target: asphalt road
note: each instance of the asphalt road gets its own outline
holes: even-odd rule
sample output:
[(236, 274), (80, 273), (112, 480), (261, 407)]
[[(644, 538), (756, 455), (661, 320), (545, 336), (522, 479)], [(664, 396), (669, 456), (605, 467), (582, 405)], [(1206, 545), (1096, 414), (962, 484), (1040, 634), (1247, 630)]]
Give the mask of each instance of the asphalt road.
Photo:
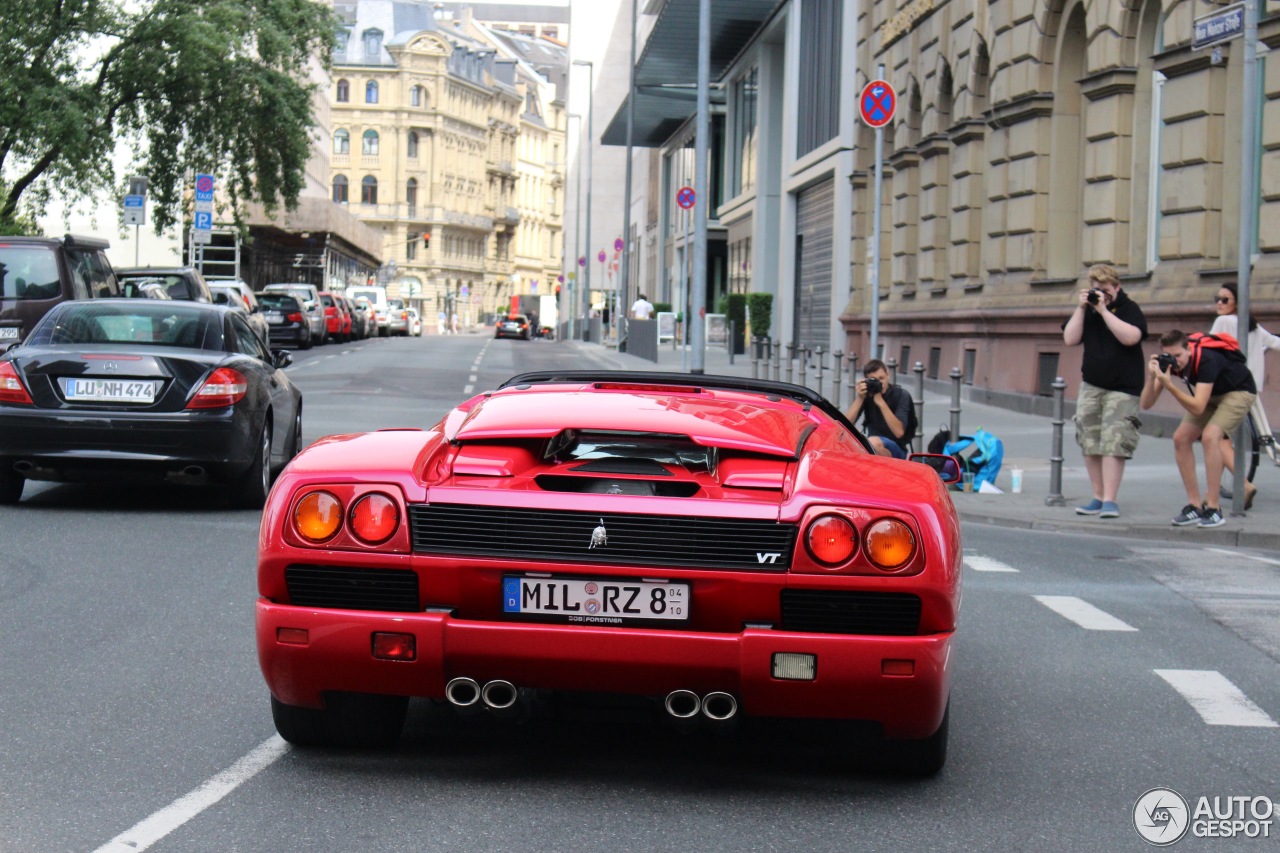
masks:
[[(5, 673), (0, 698), (0, 851), (530, 850), (1146, 850), (1134, 827), (1134, 804), (1145, 791), (1164, 785), (1186, 796), (1280, 798), (1280, 649), (1249, 616), (1250, 589), (1276, 582), (1280, 554), (1234, 551), (1228, 576), (1222, 551), (972, 525), (965, 527), (965, 597), (956, 655), (949, 765), (938, 778), (923, 782), (885, 777), (840, 733), (817, 726), (745, 726), (724, 735), (675, 733), (630, 708), (554, 707), (525, 724), (457, 716), (428, 702), (414, 702), (400, 746), (385, 753), (299, 751), (276, 740), (252, 639), (257, 513), (228, 509), (216, 494), (182, 489), (31, 484), (20, 506), (0, 508), (0, 672)], [(370, 341), (301, 352), (289, 372), (304, 390), (304, 436), (433, 423), (450, 405), (521, 370), (586, 366), (568, 346), (464, 336)], [(1269, 839), (1182, 839), (1176, 849), (1275, 850), (1280, 812)]]

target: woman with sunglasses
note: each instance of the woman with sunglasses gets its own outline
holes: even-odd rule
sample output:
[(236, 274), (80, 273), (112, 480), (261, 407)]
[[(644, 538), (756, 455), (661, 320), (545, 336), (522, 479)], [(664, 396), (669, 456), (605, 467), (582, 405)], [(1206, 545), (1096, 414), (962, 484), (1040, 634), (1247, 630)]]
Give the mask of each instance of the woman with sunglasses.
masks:
[[(1224, 333), (1232, 335), (1240, 342), (1246, 354), (1248, 366), (1253, 376), (1259, 393), (1250, 412), (1260, 436), (1271, 436), (1272, 432), (1261, 401), (1261, 394), (1265, 377), (1265, 350), (1270, 349), (1280, 349), (1280, 338), (1259, 325), (1252, 314), (1249, 319), (1249, 330), (1247, 343), (1238, 335), (1238, 321), (1237, 308), (1238, 290), (1235, 282), (1227, 282), (1219, 288), (1215, 303), (1217, 316), (1210, 330), (1212, 334)], [(1235, 474), (1234, 452), (1229, 439), (1224, 437), (1222, 450), (1225, 469)], [(1250, 508), (1257, 490), (1251, 483), (1246, 483), (1246, 509)]]

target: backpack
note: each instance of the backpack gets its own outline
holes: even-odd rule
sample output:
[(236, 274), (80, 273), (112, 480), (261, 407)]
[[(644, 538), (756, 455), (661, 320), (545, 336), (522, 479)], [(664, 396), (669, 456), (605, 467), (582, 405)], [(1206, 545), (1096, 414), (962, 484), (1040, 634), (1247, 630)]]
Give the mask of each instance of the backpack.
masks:
[(929, 442), (927, 448), (927, 452), (931, 454), (943, 454), (946, 444), (951, 440), (951, 434), (948, 426), (944, 424), (940, 426), (938, 431)]
[(943, 453), (954, 456), (959, 460), (962, 472), (974, 474), (974, 491), (978, 489), (984, 481), (994, 485), (1002, 464), (1003, 454), (1003, 442), (980, 427), (972, 436), (961, 435), (957, 441), (947, 443), (944, 447)]
[(1242, 363), (1248, 363), (1245, 355), (1240, 349), (1239, 344), (1235, 337), (1225, 332), (1213, 334), (1194, 332), (1187, 335), (1187, 345), (1191, 355), (1190, 366), (1192, 374), (1198, 374), (1201, 353), (1203, 349), (1211, 349), (1221, 352), (1231, 361)]

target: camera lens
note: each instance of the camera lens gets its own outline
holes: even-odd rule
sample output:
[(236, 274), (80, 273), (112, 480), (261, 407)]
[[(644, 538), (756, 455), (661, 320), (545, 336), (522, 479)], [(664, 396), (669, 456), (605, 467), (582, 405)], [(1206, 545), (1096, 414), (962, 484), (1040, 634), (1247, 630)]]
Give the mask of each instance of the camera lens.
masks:
[(878, 394), (882, 392), (882, 384), (880, 380), (876, 379), (866, 379), (866, 388), (867, 394), (872, 395)]
[(1091, 305), (1095, 305), (1099, 304), (1101, 294), (1097, 289), (1090, 291), (1087, 297), (1087, 302)]

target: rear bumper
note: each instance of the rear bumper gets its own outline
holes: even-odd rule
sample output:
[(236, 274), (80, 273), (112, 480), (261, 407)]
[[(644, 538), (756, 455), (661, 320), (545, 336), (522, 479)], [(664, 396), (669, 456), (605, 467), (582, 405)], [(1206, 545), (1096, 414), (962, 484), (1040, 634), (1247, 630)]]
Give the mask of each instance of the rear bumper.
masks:
[(299, 344), (307, 338), (307, 327), (300, 325), (288, 327), (268, 326), (269, 339), (271, 343), (279, 343), (286, 344), (288, 343)]
[[(256, 617), (259, 663), (272, 695), (284, 703), (319, 708), (324, 691), (344, 691), (442, 698), (448, 679), (463, 676), (483, 681), (502, 677), (520, 687), (604, 692), (659, 697), (675, 689), (730, 692), (739, 698), (743, 713), (761, 716), (863, 720), (881, 723), (888, 737), (923, 738), (935, 732), (941, 721), (949, 691), (951, 633), (917, 636), (856, 636), (787, 632), (749, 628), (735, 634), (666, 630), (456, 620), (448, 613), (390, 613), (297, 607), (258, 599)], [(372, 634), (383, 631), (415, 635), (418, 658), (411, 662), (381, 660), (371, 657)], [(772, 657), (782, 651), (817, 655), (817, 678), (813, 681), (780, 680), (772, 676)], [(912, 660), (915, 672), (908, 676), (883, 674), (884, 660)], [(278, 641), (279, 628), (306, 629), (306, 645)]]

